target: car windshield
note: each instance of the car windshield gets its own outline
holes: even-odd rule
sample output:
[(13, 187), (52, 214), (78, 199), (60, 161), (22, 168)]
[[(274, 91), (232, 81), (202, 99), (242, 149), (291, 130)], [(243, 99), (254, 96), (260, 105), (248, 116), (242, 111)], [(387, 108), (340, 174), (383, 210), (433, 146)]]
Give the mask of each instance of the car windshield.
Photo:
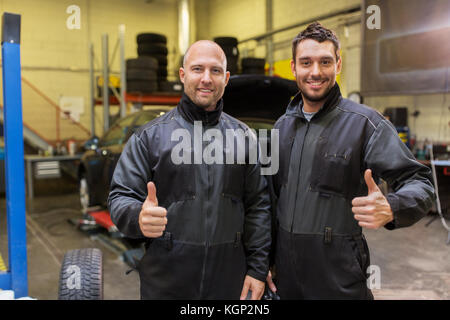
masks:
[[(133, 132), (138, 128), (148, 122), (162, 115), (166, 112), (170, 110), (170, 108), (154, 108), (150, 110), (146, 110), (139, 113), (134, 113), (116, 121), (103, 137), (101, 142), (101, 146), (105, 147), (106, 146), (116, 145), (125, 143), (127, 138), (130, 136), (129, 132), (130, 126), (132, 126), (131, 130)], [(136, 116), (137, 120), (135, 122)]]
[(139, 117), (134, 125), (134, 130), (152, 120), (163, 115), (171, 109), (166, 108), (162, 108), (160, 109), (145, 110)]
[(107, 146), (119, 144), (123, 143), (127, 133), (129, 127), (134, 121), (136, 115), (132, 114), (116, 121), (107, 132), (106, 132), (101, 141), (101, 146)]
[(274, 120), (263, 119), (253, 118), (247, 118), (241, 117), (239, 119), (248, 125), (251, 129), (255, 129), (257, 137), (259, 138), (259, 130), (263, 129), (268, 130), (267, 135), (267, 137), (270, 137), (271, 133), (271, 128), (272, 130), (275, 122)]

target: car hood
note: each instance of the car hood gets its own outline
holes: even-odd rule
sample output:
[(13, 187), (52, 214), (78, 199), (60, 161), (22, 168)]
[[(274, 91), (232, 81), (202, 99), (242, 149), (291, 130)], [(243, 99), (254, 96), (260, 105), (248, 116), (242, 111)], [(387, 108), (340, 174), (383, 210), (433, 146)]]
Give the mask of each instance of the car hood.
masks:
[(299, 91), (295, 81), (278, 77), (259, 75), (237, 75), (231, 77), (227, 86), (226, 86), (223, 98), (224, 100), (224, 111), (230, 115), (237, 118), (244, 117), (249, 117), (276, 120), (285, 113), (286, 108), (294, 95)]

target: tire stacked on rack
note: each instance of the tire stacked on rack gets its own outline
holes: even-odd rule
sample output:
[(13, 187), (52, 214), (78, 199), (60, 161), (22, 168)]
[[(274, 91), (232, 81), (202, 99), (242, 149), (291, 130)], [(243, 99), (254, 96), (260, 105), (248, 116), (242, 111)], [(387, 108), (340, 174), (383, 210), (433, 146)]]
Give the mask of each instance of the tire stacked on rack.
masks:
[(158, 62), (155, 58), (146, 56), (140, 56), (142, 57), (131, 59), (126, 59), (127, 81), (127, 93), (141, 93), (146, 94), (154, 92), (158, 90), (157, 76)]
[(238, 65), (239, 53), (237, 45), (238, 45), (238, 41), (236, 38), (232, 37), (218, 37), (214, 38), (214, 40), (223, 50), (226, 56), (227, 60), (227, 71), (228, 71), (233, 75), (237, 74), (238, 72)]
[(168, 93), (182, 93), (183, 91), (183, 84), (179, 81), (165, 81), (159, 83), (159, 89), (161, 92)]
[(265, 73), (265, 59), (259, 58), (243, 58), (241, 61), (242, 70), (242, 74), (255, 74), (264, 75)]
[(161, 83), (167, 82), (167, 76), (168, 74), (167, 69), (168, 61), (167, 57), (168, 53), (167, 44), (167, 39), (165, 35), (154, 33), (142, 33), (137, 35), (137, 41), (138, 47), (137, 49), (139, 57), (151, 57), (157, 60), (158, 64), (158, 67), (156, 71), (157, 77), (157, 83), (159, 88)]

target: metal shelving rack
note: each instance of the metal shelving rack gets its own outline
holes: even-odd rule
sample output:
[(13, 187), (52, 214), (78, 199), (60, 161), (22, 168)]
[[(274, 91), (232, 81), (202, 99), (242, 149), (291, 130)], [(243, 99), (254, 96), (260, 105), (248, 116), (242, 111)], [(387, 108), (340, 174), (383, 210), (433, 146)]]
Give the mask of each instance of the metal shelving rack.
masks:
[[(124, 46), (125, 26), (120, 24), (118, 38), (112, 55), (111, 64), (109, 61), (108, 34), (102, 34), (102, 71), (103, 79), (102, 98), (98, 99), (95, 98), (95, 90), (96, 88), (94, 72), (94, 53), (93, 44), (90, 45), (90, 66), (91, 98), (91, 132), (95, 136), (95, 105), (103, 105), (103, 113), (104, 123), (103, 132), (107, 131), (110, 125), (109, 121), (110, 105), (120, 105), (120, 116), (123, 117), (126, 115), (126, 108), (128, 103), (132, 103), (135, 109), (139, 109), (144, 105), (176, 105), (181, 98), (181, 94), (175, 93), (156, 92), (153, 94), (130, 94), (126, 92), (126, 74), (125, 51)], [(111, 87), (113, 94), (111, 97), (109, 94), (109, 81), (110, 67), (116, 54), (118, 47), (120, 52), (120, 95), (114, 87)]]

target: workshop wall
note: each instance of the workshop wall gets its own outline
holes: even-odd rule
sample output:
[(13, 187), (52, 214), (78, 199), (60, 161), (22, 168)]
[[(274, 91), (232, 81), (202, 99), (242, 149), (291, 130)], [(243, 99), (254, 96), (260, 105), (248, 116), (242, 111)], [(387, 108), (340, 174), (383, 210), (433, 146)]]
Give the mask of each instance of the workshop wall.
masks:
[[(88, 46), (93, 41), (96, 55), (95, 68), (99, 71), (101, 67), (101, 35), (109, 33), (109, 52), (111, 57), (118, 35), (118, 25), (126, 24), (125, 49), (127, 59), (136, 56), (136, 35), (141, 32), (156, 32), (165, 34), (168, 38), (169, 56), (169, 80), (178, 79), (178, 9), (176, 0), (133, 1), (119, 0), (38, 0), (2, 0), (0, 4), (0, 11), (22, 14), (22, 75), (57, 104), (61, 96), (84, 97), (84, 112), (80, 117), (80, 122), (90, 130), (90, 113), (89, 98), (90, 94)], [(212, 39), (218, 36), (234, 36), (241, 40), (266, 33), (266, 0), (228, 0), (194, 0), (194, 14), (196, 39)], [(416, 134), (418, 140), (431, 139), (435, 141), (448, 141), (450, 132), (448, 125), (450, 120), (449, 97), (444, 102), (444, 94), (383, 97), (368, 97), (364, 102), (382, 112), (387, 107), (408, 106), (410, 115), (409, 120), (411, 131)], [(327, 27), (334, 29), (340, 38), (342, 48), (343, 66), (339, 81), (343, 95), (360, 90), (360, 75), (361, 33), (359, 21), (360, 13), (345, 18), (332, 18), (320, 21)], [(358, 6), (361, 0), (332, 1), (328, 0), (307, 1), (303, 0), (273, 0), (273, 29), (279, 28), (333, 12)], [(56, 128), (55, 111), (46, 100), (33, 91), (28, 85), (23, 84), (24, 121), (32, 126), (38, 126), (43, 135), (55, 137)], [(291, 40), (304, 26), (273, 35), (275, 61), (284, 61), (286, 66), (291, 58)], [(265, 42), (250, 41), (239, 45), (240, 57), (266, 57)], [(81, 12), (81, 29), (69, 30), (66, 26), (66, 21), (70, 14), (65, 11), (72, 4), (79, 5)], [(84, 134), (67, 121), (61, 124), (61, 138), (79, 137), (84, 138)], [(96, 133), (101, 136), (103, 128), (103, 109), (99, 105), (96, 109)], [(113, 72), (119, 72), (119, 51), (111, 67)], [(422, 113), (416, 118), (411, 117), (416, 109)], [(119, 112), (118, 106), (111, 106), (111, 113)]]
[[(450, 118), (450, 94), (429, 94), (412, 96), (368, 97), (363, 102), (382, 113), (386, 107), (408, 107), (408, 121), (411, 132), (420, 141), (427, 139), (436, 142), (450, 141), (450, 130), (449, 126)], [(266, 32), (266, 0), (240, 1), (236, 0), (228, 1), (210, 0), (207, 7), (203, 6), (198, 8), (207, 8), (209, 14), (203, 14), (202, 31), (196, 34), (201, 38), (212, 39), (217, 36), (233, 36), (241, 40), (255, 36)], [(360, 91), (361, 53), (361, 33), (360, 24), (361, 14), (365, 14), (365, 10), (359, 13), (349, 15), (345, 20), (340, 17), (321, 20), (322, 24), (336, 31), (341, 43), (343, 63), (339, 81), (342, 93), (345, 98), (353, 91)], [(320, 16), (354, 7), (360, 5), (360, 0), (337, 1), (321, 0), (312, 1), (296, 0), (273, 0), (273, 29), (276, 29)], [(287, 62), (291, 57), (291, 41), (306, 25), (295, 29), (279, 33), (273, 36), (274, 53), (274, 60)], [(250, 41), (239, 45), (240, 57), (249, 56), (266, 58), (265, 42)], [(416, 119), (412, 115), (416, 110), (421, 112)]]
[[(376, 109), (382, 113), (387, 107), (408, 107), (408, 123), (411, 133), (415, 135), (417, 141), (425, 141), (438, 143), (445, 142), (450, 142), (450, 94), (434, 94), (402, 96), (376, 97), (367, 97), (364, 101), (364, 103)], [(421, 112), (417, 117), (412, 116), (415, 111)]]
[[(239, 0), (225, 1), (213, 0), (209, 1), (197, 0), (203, 4), (207, 1), (207, 6), (197, 5), (197, 17), (206, 9), (210, 14), (203, 14), (203, 19), (198, 21), (197, 29), (202, 31), (197, 32), (198, 38), (211, 39), (218, 36), (234, 36), (240, 41), (266, 32), (266, 0), (260, 0), (238, 1)], [(352, 8), (360, 4), (360, 0), (334, 1), (320, 0), (315, 2), (296, 0), (284, 0), (282, 1), (273, 1), (272, 17), (273, 29), (277, 29), (329, 13)], [(279, 33), (273, 36), (275, 61), (284, 61), (286, 66), (291, 58), (291, 41), (303, 27)], [(265, 42), (250, 41), (239, 45), (240, 57), (251, 57), (266, 58)], [(359, 39), (360, 35), (359, 24), (348, 26), (353, 31), (348, 33), (348, 43), (354, 47), (355, 40), (358, 44), (358, 50), (352, 49), (351, 56), (359, 54)], [(335, 29), (340, 37), (343, 32), (343, 25), (335, 18), (322, 21), (327, 27)], [(358, 84), (342, 82), (342, 92), (347, 93), (347, 86), (360, 88)], [(359, 79), (359, 55), (357, 61), (352, 60), (358, 71)], [(354, 71), (355, 69), (348, 65), (348, 69)], [(204, 28), (199, 28), (200, 23)], [(343, 69), (343, 79), (345, 74)]]
[[(155, 32), (165, 34), (168, 39), (168, 69), (170, 77), (174, 77), (173, 72), (178, 42), (177, 18), (178, 20), (177, 0), (148, 2), (143, 1), (109, 0), (72, 0), (68, 1), (64, 0), (3, 0), (0, 4), (0, 11), (22, 14), (21, 48), (22, 75), (52, 100), (58, 104), (61, 96), (84, 97), (84, 112), (80, 118), (81, 123), (90, 131), (90, 105), (89, 100), (90, 92), (88, 44), (93, 43), (96, 57), (95, 62), (95, 69), (99, 71), (102, 67), (101, 38), (106, 32), (109, 36), (109, 54), (111, 59), (118, 36), (118, 28), (120, 24), (126, 24), (125, 43), (125, 58), (137, 57), (136, 35), (141, 32)], [(27, 86), (23, 84), (23, 97), (24, 121), (32, 125), (38, 122), (43, 136), (55, 137), (55, 112), (46, 101)], [(65, 23), (71, 14), (65, 11), (71, 5), (76, 5), (80, 7), (81, 18), (80, 29), (69, 30)], [(103, 119), (102, 106), (96, 107), (96, 135), (102, 135)], [(68, 138), (79, 133), (79, 130), (71, 130), (70, 124), (63, 128), (62, 138)], [(120, 72), (118, 49), (111, 67), (111, 72)], [(119, 107), (111, 107), (111, 113), (118, 112)]]

